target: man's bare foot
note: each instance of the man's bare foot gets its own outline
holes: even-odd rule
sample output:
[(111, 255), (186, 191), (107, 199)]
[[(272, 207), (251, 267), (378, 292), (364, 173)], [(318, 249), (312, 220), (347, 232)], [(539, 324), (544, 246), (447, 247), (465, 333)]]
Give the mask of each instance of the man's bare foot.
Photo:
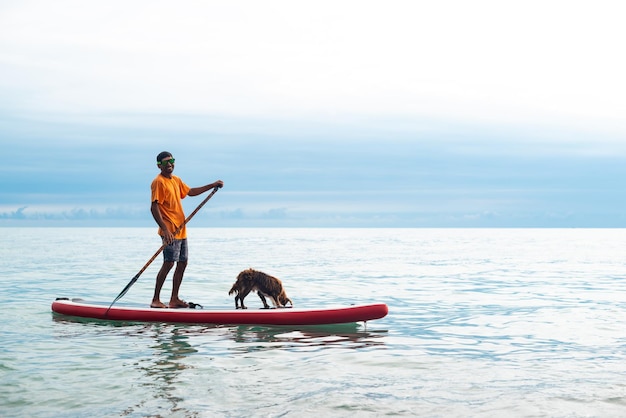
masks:
[(169, 308), (188, 308), (189, 306), (185, 301), (178, 299), (174, 299), (176, 300), (170, 300), (169, 304)]
[(157, 301), (153, 301), (150, 306), (152, 308), (167, 308), (167, 306), (158, 300)]

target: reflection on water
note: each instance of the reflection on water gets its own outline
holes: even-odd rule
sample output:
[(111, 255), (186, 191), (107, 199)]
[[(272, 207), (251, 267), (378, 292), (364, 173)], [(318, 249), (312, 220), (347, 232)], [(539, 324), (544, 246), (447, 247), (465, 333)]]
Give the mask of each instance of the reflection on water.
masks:
[[(177, 327), (167, 325), (155, 324), (146, 328), (146, 334), (151, 340), (149, 347), (152, 351), (151, 355), (141, 359), (135, 366), (144, 373), (147, 378), (142, 384), (155, 399), (160, 401), (161, 408), (168, 404), (170, 413), (182, 413), (185, 417), (196, 416), (191, 412), (180, 406), (184, 401), (184, 397), (178, 396), (182, 373), (191, 366), (185, 363), (185, 358), (198, 352), (189, 342), (189, 337)], [(135, 407), (140, 411), (145, 408), (145, 404), (139, 404)], [(125, 413), (130, 414), (134, 408), (129, 408)]]
[(343, 325), (291, 328), (248, 326), (231, 327), (230, 332), (233, 340), (239, 344), (232, 347), (233, 352), (243, 352), (262, 351), (276, 349), (285, 349), (296, 350), (302, 348), (322, 348), (327, 347), (357, 349), (384, 345), (382, 338), (387, 331), (370, 332), (360, 331), (358, 324), (341, 324)]
[(124, 334), (128, 336), (150, 335), (155, 343), (153, 348), (158, 348), (165, 353), (169, 353), (166, 357), (171, 360), (178, 359), (198, 352), (190, 344), (189, 337), (209, 335), (224, 340), (229, 340), (240, 344), (232, 347), (232, 352), (243, 352), (260, 351), (276, 349), (290, 349), (318, 347), (357, 349), (384, 345), (384, 338), (388, 331), (384, 329), (379, 329), (368, 331), (366, 327), (360, 323), (353, 323), (310, 326), (270, 326), (248, 325), (231, 326), (217, 325), (145, 323), (135, 323), (64, 316), (65, 315), (53, 314), (53, 321), (58, 322), (90, 324), (101, 327), (109, 327), (113, 329), (125, 329)]

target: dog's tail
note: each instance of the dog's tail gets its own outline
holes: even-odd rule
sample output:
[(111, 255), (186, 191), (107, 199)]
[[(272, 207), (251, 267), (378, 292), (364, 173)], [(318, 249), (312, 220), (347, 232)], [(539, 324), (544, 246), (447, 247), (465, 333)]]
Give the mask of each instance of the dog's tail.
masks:
[(233, 293), (237, 293), (238, 295), (238, 290), (237, 283), (235, 283), (230, 290), (228, 294), (228, 295), (232, 295)]

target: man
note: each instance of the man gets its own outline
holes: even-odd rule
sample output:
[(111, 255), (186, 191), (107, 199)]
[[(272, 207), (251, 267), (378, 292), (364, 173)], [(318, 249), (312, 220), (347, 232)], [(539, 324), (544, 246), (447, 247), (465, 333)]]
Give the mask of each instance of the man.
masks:
[[(160, 174), (154, 179), (151, 185), (151, 212), (159, 228), (158, 232), (166, 246), (163, 251), (163, 264), (157, 275), (153, 299), (150, 306), (156, 308), (185, 308), (189, 305), (178, 296), (188, 258), (186, 226), (184, 225), (185, 217), (181, 200), (187, 196), (196, 196), (216, 187), (223, 187), (223, 181), (219, 180), (201, 187), (190, 188), (177, 176), (173, 175), (175, 160), (170, 152), (164, 151), (157, 156), (157, 166), (160, 170)], [(174, 272), (171, 297), (168, 305), (163, 304), (160, 300), (160, 292), (167, 276), (173, 265), (177, 264)], [(180, 230), (175, 236), (174, 233), (181, 226)]]

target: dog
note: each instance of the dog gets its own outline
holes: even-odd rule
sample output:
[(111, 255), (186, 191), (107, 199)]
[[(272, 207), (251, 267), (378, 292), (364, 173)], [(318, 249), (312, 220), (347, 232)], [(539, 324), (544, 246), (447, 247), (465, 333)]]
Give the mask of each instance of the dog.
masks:
[(264, 305), (264, 309), (270, 309), (265, 297), (269, 297), (272, 303), (275, 308), (285, 308), (288, 302), (293, 308), (293, 303), (284, 290), (281, 281), (277, 278), (256, 270), (250, 268), (239, 273), (235, 282), (229, 292), (229, 295), (236, 294), (235, 299), (235, 303), (236, 309), (248, 309), (244, 304), (244, 298), (252, 291), (256, 291)]

